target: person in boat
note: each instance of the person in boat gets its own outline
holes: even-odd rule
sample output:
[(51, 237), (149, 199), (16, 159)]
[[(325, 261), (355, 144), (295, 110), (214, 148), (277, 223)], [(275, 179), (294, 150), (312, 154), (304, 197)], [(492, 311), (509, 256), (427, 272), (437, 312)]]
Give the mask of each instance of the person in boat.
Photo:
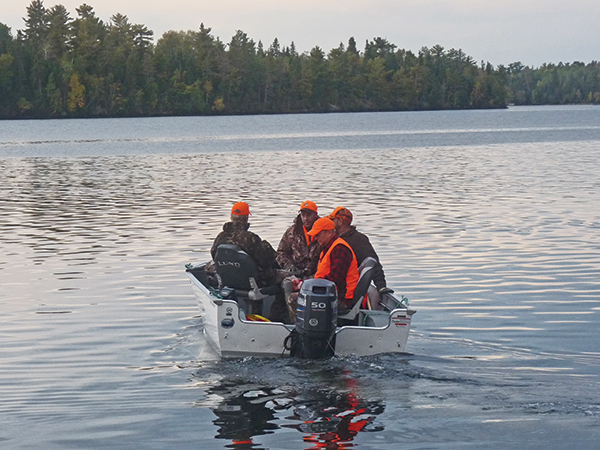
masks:
[(295, 218), (292, 225), (284, 233), (277, 249), (277, 255), (276, 259), (282, 269), (287, 271), (292, 275), (301, 279), (313, 276), (316, 271), (319, 257), (321, 250), (320, 244), (311, 236), (308, 235), (315, 221), (319, 218), (317, 205), (313, 202), (307, 200), (302, 203), (298, 214)]
[(312, 277), (316, 271), (319, 257), (321, 250), (320, 244), (313, 237), (308, 235), (315, 221), (319, 218), (317, 204), (306, 199), (300, 206), (299, 212), (292, 224), (285, 232), (282, 237), (277, 250), (277, 262), (285, 273), (287, 275), (282, 282), (282, 288), (286, 299), (292, 294), (294, 280), (300, 280)]
[(223, 224), (223, 231), (216, 236), (211, 249), (211, 255), (214, 260), (218, 246), (222, 244), (236, 244), (250, 256), (256, 263), (258, 267), (258, 274), (259, 278), (256, 282), (262, 287), (278, 283), (277, 274), (278, 266), (276, 260), (276, 252), (268, 241), (262, 239), (256, 234), (248, 230), (250, 225), (248, 221), (250, 214), (249, 205), (244, 202), (238, 202), (233, 205), (231, 212), (230, 221)]
[[(336, 233), (349, 244), (356, 256), (359, 266), (365, 258), (370, 257), (375, 258), (379, 263), (379, 258), (370, 242), (368, 237), (364, 234), (358, 231), (355, 226), (351, 225), (353, 218), (351, 211), (344, 207), (338, 207), (327, 217), (332, 220), (335, 226)], [(381, 295), (394, 292), (387, 285), (384, 273), (380, 263), (374, 269), (373, 282)]]
[[(338, 291), (338, 310), (342, 312), (351, 308), (355, 289), (359, 278), (357, 259), (350, 245), (336, 234), (334, 222), (326, 217), (317, 219), (308, 234), (316, 239), (322, 248), (317, 269), (314, 278), (320, 278), (329, 280), (335, 283)], [(297, 307), (298, 292), (294, 292), (287, 298), (288, 310), (291, 319), (295, 322), (296, 311)], [(303, 280), (298, 280), (293, 283), (294, 291), (299, 291)]]

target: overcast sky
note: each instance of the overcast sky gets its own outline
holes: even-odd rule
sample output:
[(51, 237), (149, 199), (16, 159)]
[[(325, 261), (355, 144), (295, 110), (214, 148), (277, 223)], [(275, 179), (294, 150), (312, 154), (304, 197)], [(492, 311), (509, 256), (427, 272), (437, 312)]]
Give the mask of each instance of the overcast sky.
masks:
[[(485, 60), (495, 65), (520, 61), (526, 65), (537, 67), (546, 62), (550, 63), (600, 60), (600, 0), (305, 0), (301, 1), (281, 0), (87, 0), (69, 0), (57, 1), (45, 0), (44, 5), (48, 8), (60, 3), (68, 9), (72, 18), (76, 17), (75, 8), (84, 3), (91, 5), (99, 17), (106, 22), (117, 12), (128, 16), (130, 22), (143, 24), (155, 33), (155, 42), (167, 30), (197, 30), (201, 22), (212, 29), (212, 34), (227, 43), (238, 29), (257, 42), (261, 40), (266, 48), (278, 37), (282, 46), (288, 46), (293, 40), (299, 52), (307, 51), (318, 45), (327, 52), (352, 37), (356, 39), (359, 48), (363, 49), (366, 41), (381, 36), (401, 48), (416, 52), (423, 46), (431, 47), (438, 44), (447, 49), (461, 49), (477, 61)], [(13, 34), (24, 27), (23, 17), (31, 0), (1, 0), (0, 21), (12, 28)]]

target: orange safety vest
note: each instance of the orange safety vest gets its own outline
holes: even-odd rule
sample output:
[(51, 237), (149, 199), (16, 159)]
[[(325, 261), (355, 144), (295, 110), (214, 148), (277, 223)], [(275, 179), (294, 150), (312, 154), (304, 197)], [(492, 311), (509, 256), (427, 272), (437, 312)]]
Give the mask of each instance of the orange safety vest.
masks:
[(304, 225), (303, 224), (303, 228), (306, 241), (307, 244), (307, 248), (309, 246), (313, 239), (313, 236), (309, 236), (308, 233), (308, 231)]
[(358, 266), (357, 260), (353, 250), (347, 242), (341, 238), (338, 237), (333, 243), (325, 254), (322, 251), (320, 258), (315, 278), (325, 278), (330, 273), (331, 263), (331, 258), (330, 254), (335, 247), (340, 244), (349, 248), (352, 254), (352, 260), (346, 276), (346, 299), (352, 299), (354, 294), (359, 277)]

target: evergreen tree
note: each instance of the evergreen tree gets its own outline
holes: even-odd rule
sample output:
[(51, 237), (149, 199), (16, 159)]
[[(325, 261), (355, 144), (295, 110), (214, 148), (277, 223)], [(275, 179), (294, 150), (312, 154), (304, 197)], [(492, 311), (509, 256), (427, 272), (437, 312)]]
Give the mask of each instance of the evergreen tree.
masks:
[(42, 0), (33, 0), (26, 9), (24, 28), (13, 35), (9, 27), (0, 23), (0, 117), (33, 117), (150, 115), (161, 114), (219, 114), (295, 112), (410, 110), (478, 108), (502, 108), (508, 103), (533, 104), (600, 103), (600, 66), (597, 61), (545, 64), (536, 69), (516, 62), (504, 67), (482, 62), (479, 66), (460, 49), (447, 50), (441, 45), (421, 48), (417, 54), (401, 49), (381, 36), (366, 42), (362, 52), (358, 49), (354, 37), (327, 52), (317, 46), (305, 53), (298, 53), (294, 43), (284, 47), (276, 37), (268, 47), (256, 43), (244, 32), (238, 30), (226, 45), (201, 23), (197, 31), (168, 31), (153, 44), (153, 32), (144, 25), (132, 23), (127, 16), (116, 12), (107, 24), (97, 17), (92, 7), (84, 3), (76, 9), (77, 17), (73, 20), (64, 6), (59, 4), (47, 9)]

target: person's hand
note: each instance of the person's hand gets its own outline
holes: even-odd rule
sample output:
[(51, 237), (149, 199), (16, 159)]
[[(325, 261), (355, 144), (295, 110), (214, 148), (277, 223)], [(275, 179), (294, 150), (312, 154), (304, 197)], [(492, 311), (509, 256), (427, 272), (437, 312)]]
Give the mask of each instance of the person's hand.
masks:
[(295, 278), (291, 281), (292, 283), (292, 287), (294, 291), (299, 291), (303, 283), (303, 280)]
[(391, 294), (395, 292), (390, 288), (388, 287), (383, 287), (378, 291), (381, 297), (382, 296), (385, 294)]

